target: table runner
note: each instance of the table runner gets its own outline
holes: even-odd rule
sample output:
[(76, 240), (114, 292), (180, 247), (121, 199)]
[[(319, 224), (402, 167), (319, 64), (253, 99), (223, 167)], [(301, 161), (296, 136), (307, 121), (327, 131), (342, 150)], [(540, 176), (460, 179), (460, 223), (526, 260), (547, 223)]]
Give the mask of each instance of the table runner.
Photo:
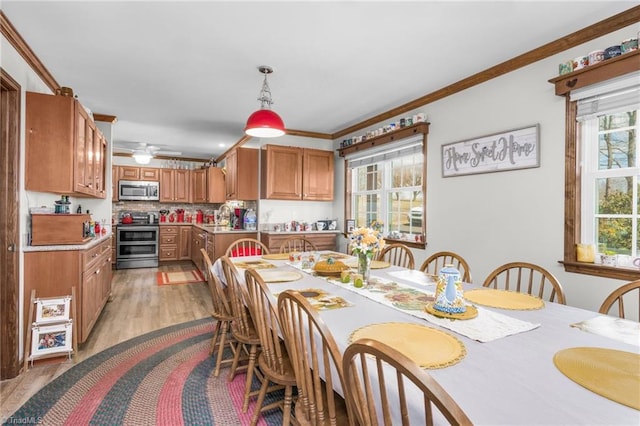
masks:
[(555, 354), (553, 360), (557, 368), (570, 379), (595, 393), (640, 411), (640, 355), (628, 352), (610, 349), (591, 347), (576, 347), (562, 350)]
[(587, 332), (603, 336), (640, 347), (640, 323), (615, 317), (601, 315), (594, 318), (572, 324), (571, 326)]
[(541, 325), (517, 319), (477, 306), (478, 314), (476, 318), (468, 320), (455, 320), (443, 318), (438, 318), (425, 312), (424, 308), (426, 304), (434, 300), (434, 291), (422, 290), (381, 278), (376, 277), (371, 279), (370, 284), (362, 288), (356, 288), (349, 284), (342, 284), (335, 280), (328, 280), (335, 284), (360, 294), (379, 303), (389, 306), (465, 336), (483, 343), (535, 329)]

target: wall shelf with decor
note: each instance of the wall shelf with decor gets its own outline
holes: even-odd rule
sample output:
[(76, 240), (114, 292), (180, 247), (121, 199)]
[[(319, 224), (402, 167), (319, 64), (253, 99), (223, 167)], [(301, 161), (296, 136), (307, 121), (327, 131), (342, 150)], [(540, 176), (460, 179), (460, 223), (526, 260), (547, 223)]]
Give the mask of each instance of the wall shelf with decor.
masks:
[(426, 135), (428, 134), (429, 126), (429, 122), (423, 122), (416, 124), (388, 132), (382, 135), (374, 137), (340, 149), (338, 149), (339, 155), (342, 157), (352, 153), (395, 142), (414, 135), (422, 133), (425, 137), (425, 143), (426, 141)]
[(586, 67), (548, 80), (551, 83), (555, 85), (555, 94), (561, 96), (568, 95), (571, 90), (574, 90), (636, 71), (640, 70), (640, 50), (636, 50)]

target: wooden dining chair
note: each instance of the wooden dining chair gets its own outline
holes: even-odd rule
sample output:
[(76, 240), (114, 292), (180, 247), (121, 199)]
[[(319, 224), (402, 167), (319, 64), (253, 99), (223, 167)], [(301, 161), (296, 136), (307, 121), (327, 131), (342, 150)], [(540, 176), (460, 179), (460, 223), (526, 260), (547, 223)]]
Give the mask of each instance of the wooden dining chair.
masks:
[(451, 264), (460, 272), (462, 281), (468, 283), (472, 283), (472, 277), (470, 268), (468, 262), (463, 257), (456, 253), (448, 251), (441, 251), (433, 254), (426, 259), (419, 268), (422, 272), (433, 275), (439, 275), (439, 271), (446, 265)]
[(626, 297), (629, 302), (631, 297), (631, 292), (636, 291), (638, 296), (634, 297), (635, 302), (630, 305), (637, 307), (636, 317), (639, 322), (640, 320), (640, 280), (635, 280), (637, 281), (630, 282), (614, 290), (604, 301), (599, 309), (599, 313), (607, 315), (613, 306), (617, 304), (618, 310), (618, 318), (626, 318), (624, 300)]
[(376, 260), (386, 261), (393, 265), (403, 267), (409, 269), (414, 269), (415, 265), (414, 257), (410, 249), (406, 245), (399, 243), (393, 243), (385, 246), (376, 257)]
[[(410, 416), (407, 395), (414, 395), (417, 391), (409, 384), (408, 380), (422, 393), (423, 404), (414, 406), (424, 408), (420, 418), (411, 418), (415, 424), (433, 425), (433, 407), (435, 406), (451, 425), (472, 425), (472, 422), (451, 396), (423, 369), (402, 353), (379, 341), (365, 338), (356, 341), (348, 346), (343, 355), (343, 371), (347, 385), (345, 396), (356, 425), (369, 426), (401, 424), (398, 419), (393, 419), (392, 412), (399, 413), (403, 425), (408, 425)], [(398, 390), (396, 395), (388, 391), (393, 388)]]
[(269, 251), (266, 245), (256, 239), (250, 238), (243, 238), (236, 241), (230, 245), (226, 251), (225, 255), (229, 257), (251, 256), (255, 256), (260, 255), (269, 254)]
[[(218, 278), (213, 272), (211, 261), (205, 249), (200, 249), (206, 266), (205, 273), (212, 301), (212, 310), (211, 315), (216, 321), (214, 333), (211, 344), (210, 354), (212, 354), (218, 349), (214, 374), (216, 378), (219, 374), (222, 364), (232, 363), (234, 358), (234, 348), (233, 341), (229, 335), (230, 327), (233, 317), (229, 303), (227, 294), (222, 284)], [(224, 359), (224, 353), (227, 346), (231, 349), (231, 357)]]
[(483, 283), (483, 287), (490, 287), (496, 289), (501, 289), (515, 291), (537, 296), (544, 300), (555, 302), (562, 304), (566, 304), (563, 288), (555, 276), (550, 272), (540, 266), (531, 263), (523, 262), (512, 262), (500, 266), (490, 273)]
[(332, 334), (317, 312), (299, 292), (287, 290), (278, 295), (278, 310), (286, 346), (294, 368), (298, 392), (298, 397), (295, 407), (295, 419), (302, 425), (342, 425), (349, 424), (349, 416), (345, 400), (334, 390), (338, 385), (342, 390), (346, 389), (342, 371), (342, 357)]
[[(263, 379), (252, 418), (251, 422), (252, 426), (257, 424), (261, 412), (280, 406), (283, 412), (283, 425), (289, 425), (291, 420), (291, 414), (293, 398), (293, 389), (296, 385), (296, 379), (293, 368), (284, 343), (280, 338), (280, 323), (275, 305), (270, 298), (270, 291), (257, 270), (249, 269), (244, 273), (248, 296), (247, 300), (261, 344), (261, 351), (258, 357), (258, 366), (263, 375)], [(263, 407), (264, 400), (268, 392), (282, 389), (283, 385), (285, 390), (284, 401), (276, 401)], [(270, 387), (271, 382), (276, 385)]]
[[(231, 323), (231, 331), (235, 340), (234, 349), (234, 357), (228, 377), (228, 382), (232, 381), (239, 372), (246, 371), (246, 378), (243, 405), (242, 409), (244, 413), (247, 411), (250, 398), (257, 393), (251, 393), (251, 387), (256, 370), (256, 365), (257, 355), (260, 344), (260, 340), (249, 311), (246, 307), (245, 298), (246, 289), (243, 288), (238, 281), (237, 270), (227, 255), (221, 258), (221, 263), (228, 288), (228, 294), (229, 302), (233, 319)], [(261, 379), (261, 375), (257, 376)]]
[(314, 243), (307, 239), (302, 237), (295, 236), (287, 239), (283, 241), (280, 247), (280, 253), (302, 252), (317, 251), (317, 247)]

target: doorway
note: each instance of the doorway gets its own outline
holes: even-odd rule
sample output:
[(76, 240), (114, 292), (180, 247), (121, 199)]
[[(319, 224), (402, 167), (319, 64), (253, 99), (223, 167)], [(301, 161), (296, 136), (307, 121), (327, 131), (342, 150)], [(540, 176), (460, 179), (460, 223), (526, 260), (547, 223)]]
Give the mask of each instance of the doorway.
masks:
[(3, 214), (0, 214), (0, 379), (7, 379), (15, 377), (19, 374), (19, 254), (20, 249), (19, 226), (19, 194), (20, 122), (21, 86), (0, 67), (0, 201), (0, 205), (4, 206)]

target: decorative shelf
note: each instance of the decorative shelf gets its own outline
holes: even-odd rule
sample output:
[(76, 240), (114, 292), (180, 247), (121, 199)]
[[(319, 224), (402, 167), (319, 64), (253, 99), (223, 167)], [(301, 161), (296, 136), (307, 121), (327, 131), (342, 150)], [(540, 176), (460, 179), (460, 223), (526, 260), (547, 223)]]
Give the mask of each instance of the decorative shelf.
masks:
[(561, 96), (567, 95), (570, 91), (633, 72), (640, 70), (640, 50), (636, 50), (601, 62), (570, 73), (564, 74), (547, 81), (555, 85), (555, 94)]
[(429, 123), (425, 122), (421, 122), (416, 124), (395, 130), (376, 137), (370, 138), (352, 145), (339, 149), (338, 150), (340, 156), (343, 157), (352, 153), (393, 142), (421, 133), (426, 136), (428, 133), (429, 127)]

